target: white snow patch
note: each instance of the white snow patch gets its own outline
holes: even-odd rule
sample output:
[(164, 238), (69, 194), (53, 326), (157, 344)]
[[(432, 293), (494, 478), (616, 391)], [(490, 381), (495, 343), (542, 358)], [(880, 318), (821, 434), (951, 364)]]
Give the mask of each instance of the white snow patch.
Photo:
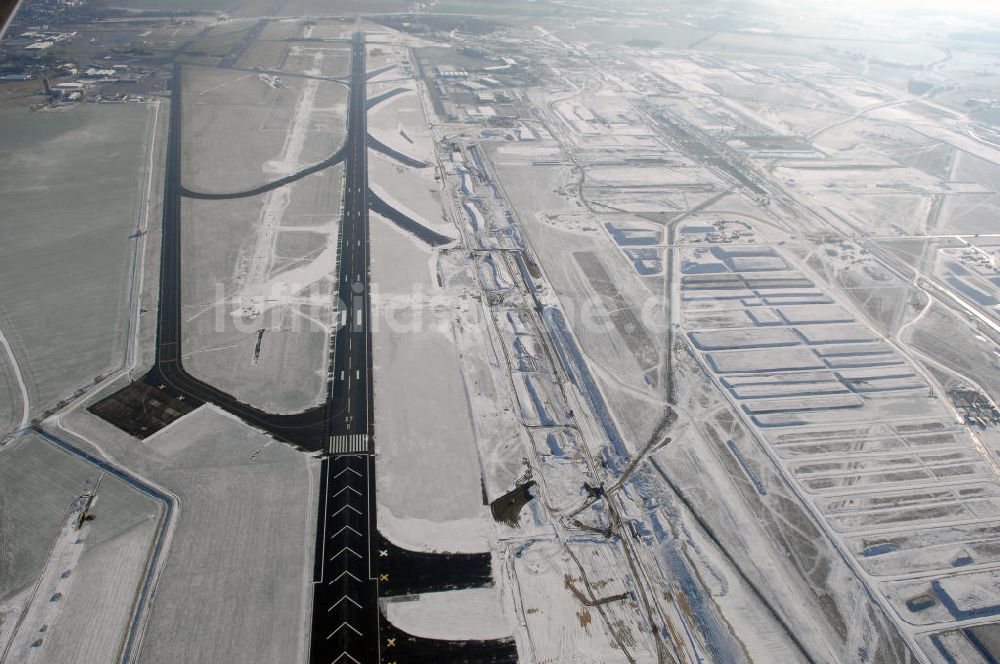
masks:
[(403, 203), (399, 198), (395, 197), (386, 189), (370, 179), (369, 184), (369, 189), (390, 206), (399, 212), (418, 222), (428, 228), (438, 230), (444, 225), (440, 219), (435, 221), (430, 221), (426, 216), (419, 213)]
[(414, 601), (394, 601), (386, 604), (386, 614), (389, 621), (395, 626), (406, 633), (425, 638), (448, 640), (486, 640), (511, 637), (512, 627), (502, 608), (498, 591), (491, 587), (438, 592), (424, 594)]
[[(481, 553), (489, 550), (487, 521), (481, 516), (452, 519), (446, 522), (438, 522), (415, 517), (400, 518), (395, 516), (387, 505), (380, 503), (377, 510), (379, 531), (388, 539), (398, 546), (410, 550), (430, 552), (431, 551), (455, 553)], [(440, 487), (442, 491), (448, 487)]]

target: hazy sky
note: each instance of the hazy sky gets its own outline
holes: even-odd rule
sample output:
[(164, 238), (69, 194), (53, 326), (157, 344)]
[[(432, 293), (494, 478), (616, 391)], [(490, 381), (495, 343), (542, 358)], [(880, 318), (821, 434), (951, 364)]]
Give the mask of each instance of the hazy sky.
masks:
[(1000, 1), (996, 0), (866, 0), (862, 3), (857, 0), (850, 0), (847, 4), (855, 4), (876, 9), (899, 10), (913, 9), (935, 13), (948, 13), (977, 14), (993, 16), (1000, 16)]

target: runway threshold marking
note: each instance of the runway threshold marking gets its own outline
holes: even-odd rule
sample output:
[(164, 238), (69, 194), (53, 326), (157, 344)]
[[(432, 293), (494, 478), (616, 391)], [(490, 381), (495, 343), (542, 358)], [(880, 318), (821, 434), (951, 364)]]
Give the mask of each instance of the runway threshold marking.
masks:
[[(331, 454), (338, 455), (354, 455), (367, 453), (369, 450), (369, 435), (366, 433), (353, 433), (349, 434), (331, 435), (329, 448)], [(346, 487), (330, 498), (338, 496), (348, 489), (355, 492), (359, 497), (364, 495), (353, 487)], [(351, 470), (360, 477), (362, 475), (355, 470), (349, 468), (342, 471), (333, 478), (336, 479), (346, 471)], [(348, 397), (348, 410), (350, 407), (350, 397)]]

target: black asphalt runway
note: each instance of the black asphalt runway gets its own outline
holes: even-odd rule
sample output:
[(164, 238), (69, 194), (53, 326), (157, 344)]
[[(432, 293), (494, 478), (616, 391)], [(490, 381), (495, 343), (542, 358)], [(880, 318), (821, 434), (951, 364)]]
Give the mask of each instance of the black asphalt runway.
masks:
[(329, 433), (329, 452), (335, 457), (327, 461), (329, 482), (321, 490), (320, 507), (325, 522), (317, 537), (323, 549), (314, 596), (311, 662), (379, 662), (378, 585), (371, 562), (372, 534), (376, 531), (374, 460), (369, 454), (373, 422), (371, 369), (372, 365), (370, 324), (366, 85), (366, 50), (363, 33), (355, 33), (352, 46), (352, 62), (345, 164), (345, 181), (339, 255), (339, 286), (342, 322), (335, 335), (331, 395), (326, 416)]
[(342, 435), (369, 434), (373, 425), (371, 370), (371, 344), (370, 323), (367, 140), (365, 49), (363, 34), (356, 33), (352, 50), (352, 68), (347, 130), (343, 216), (340, 230), (339, 271), (339, 288), (343, 322), (336, 333), (331, 405), (328, 415), (331, 433)]
[(372, 564), (372, 553), (379, 554), (372, 544), (376, 532), (375, 503), (374, 458), (370, 455), (342, 455), (325, 459), (319, 509), (321, 514), (317, 537), (314, 582), (310, 661), (315, 664), (334, 662), (373, 664), (381, 661), (377, 575)]

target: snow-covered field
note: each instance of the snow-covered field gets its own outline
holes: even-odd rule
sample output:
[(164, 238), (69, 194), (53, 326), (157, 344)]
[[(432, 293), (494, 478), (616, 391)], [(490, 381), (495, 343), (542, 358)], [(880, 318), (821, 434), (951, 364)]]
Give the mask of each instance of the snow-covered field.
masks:
[[(244, 401), (272, 412), (299, 412), (319, 403), (325, 390), (327, 351), (334, 301), (334, 286), (343, 167), (337, 165), (270, 192), (232, 200), (183, 199), (182, 210), (185, 257), (185, 365), (191, 372)], [(289, 78), (290, 84), (264, 76), (217, 79), (197, 68), (185, 72), (184, 118), (195, 125), (185, 131), (184, 182), (195, 191), (235, 191), (289, 175), (329, 157), (344, 142), (346, 91), (342, 85), (311, 78)], [(320, 76), (328, 55), (325, 49), (302, 50), (293, 45), (292, 52), (307, 75)], [(253, 141), (234, 140), (234, 130), (255, 136)], [(239, 162), (239, 167), (222, 163), (228, 158)], [(234, 112), (241, 120), (233, 127)], [(213, 179), (225, 174), (226, 183)]]
[[(156, 183), (149, 170), (157, 164), (151, 152), (157, 123), (162, 123), (167, 115), (154, 104), (84, 106), (71, 113), (29, 113), (23, 109), (0, 109), (0, 148), (5, 156), (0, 165), (0, 196), (3, 200), (3, 239), (0, 243), (0, 309), (0, 326), (17, 362), (24, 385), (20, 385), (5, 349), (0, 347), (4, 420), (3, 434), (21, 425), (23, 409), (22, 388), (28, 393), (30, 418), (39, 415), (100, 376), (116, 371), (124, 361), (129, 273), (137, 240), (131, 237), (143, 220), (147, 183)], [(156, 150), (162, 146), (162, 134), (156, 137)]]
[[(182, 183), (191, 190), (209, 192), (236, 192), (252, 188), (329, 157), (343, 142), (346, 132), (344, 117), (347, 95), (346, 87), (341, 84), (289, 76), (282, 78), (267, 74), (188, 66), (183, 71), (183, 138)], [(325, 59), (322, 50), (310, 56), (313, 71), (318, 71)]]
[[(319, 463), (302, 454), (208, 405), (155, 434), (147, 443), (139, 443), (108, 424), (79, 409), (65, 419), (65, 425), (87, 439), (99, 441), (99, 452), (175, 493), (180, 505), (172, 540), (156, 585), (156, 599), (150, 606), (139, 658), (144, 662), (209, 661), (303, 661), (305, 654), (316, 520), (315, 513)], [(226, 630), (218, 630), (218, 615), (229, 616)]]
[[(380, 532), (398, 545), (407, 549), (478, 553), (489, 549), (489, 514), (482, 502), (481, 474), (468, 391), (470, 387), (456, 343), (465, 325), (475, 324), (475, 304), (469, 300), (467, 286), (445, 282), (439, 274), (438, 255), (419, 240), (378, 215), (371, 214), (371, 280), (373, 291), (373, 337), (378, 491)], [(370, 149), (371, 189), (382, 199), (417, 222), (446, 233), (451, 225), (444, 218), (434, 179)], [(408, 156), (433, 161), (433, 149), (417, 98), (412, 93), (395, 96), (371, 110), (368, 130), (382, 142)], [(395, 62), (395, 53), (383, 49), (383, 55), (368, 61), (370, 71)]]
[(386, 617), (393, 625), (409, 634), (433, 639), (456, 640), (478, 639), (482, 640), (506, 638), (510, 636), (512, 628), (511, 621), (504, 613), (499, 594), (495, 588), (472, 589), (447, 591), (423, 594), (415, 598), (400, 598), (386, 603)]
[[(28, 434), (0, 449), (0, 503), (5, 517), (0, 521), (5, 560), (0, 591), (0, 651), (10, 662), (115, 662), (131, 619), (132, 601), (144, 577), (147, 561), (163, 510), (161, 504), (122, 481), (85, 462), (35, 434)], [(96, 486), (100, 476), (99, 490), (92, 506), (93, 519), (77, 529), (77, 510), (70, 511), (76, 498)]]
[[(324, 161), (344, 143), (351, 31), (367, 32), (371, 280), (378, 532), (394, 545), (423, 553), (488, 554), (493, 577), (485, 586), (380, 598), (379, 608), (392, 633), (440, 642), (514, 638), (520, 662), (682, 662), (976, 662), (997, 659), (1000, 597), (1000, 279), (997, 275), (1000, 150), (989, 125), (998, 74), (984, 41), (970, 54), (960, 34), (983, 26), (943, 22), (915, 40), (922, 17), (905, 22), (892, 42), (843, 31), (852, 22), (782, 24), (780, 11), (758, 24), (690, 5), (647, 23), (638, 7), (613, 19), (559, 4), (556, 22), (535, 2), (521, 16), (461, 16), (468, 3), (349, 3), (379, 19), (334, 18), (313, 0), (257, 7), (155, 31), (157, 43), (183, 38), (183, 187), (194, 193), (242, 192)], [(138, 146), (164, 118), (161, 101), (143, 106), (85, 105), (62, 114), (11, 115), (5, 210), (9, 230), (0, 249), (0, 434), (121, 364), (126, 263), (133, 240), (146, 251), (136, 372), (149, 364), (156, 299), (157, 205), (151, 199), (149, 235), (132, 237), (144, 172)], [(177, 496), (175, 523), (143, 628), (139, 662), (307, 660), (318, 462), (205, 405), (140, 443), (74, 406), (47, 423)], [(226, 200), (182, 199), (184, 366), (198, 377), (266, 411), (300, 412), (323, 399), (333, 319), (343, 164), (270, 191)], [(92, 471), (28, 433), (0, 449), (0, 637), (22, 661), (112, 661), (152, 537), (159, 506), (110, 479), (78, 546), (62, 505)], [(122, 195), (92, 200), (94, 176)], [(244, 51), (237, 42), (255, 24), (261, 35)], [(33, 186), (42, 171), (60, 186)], [(848, 39), (809, 39), (816, 29)], [(215, 61), (235, 47), (233, 66)]]

